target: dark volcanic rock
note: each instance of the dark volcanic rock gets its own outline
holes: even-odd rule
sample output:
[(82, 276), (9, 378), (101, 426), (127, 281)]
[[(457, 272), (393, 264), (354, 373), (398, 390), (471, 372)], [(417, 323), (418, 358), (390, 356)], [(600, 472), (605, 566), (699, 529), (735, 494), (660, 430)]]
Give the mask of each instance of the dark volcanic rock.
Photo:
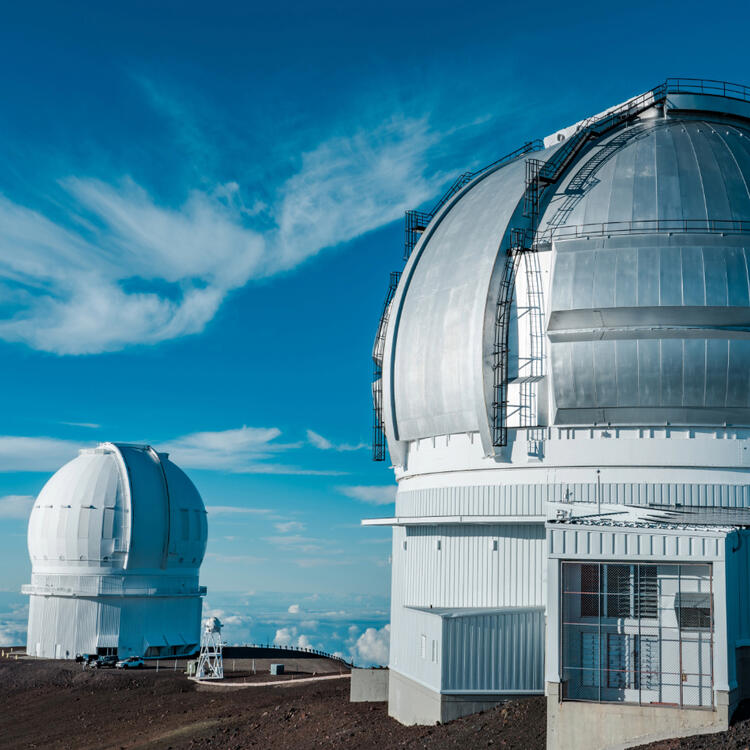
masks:
[(345, 679), (287, 687), (263, 687), (217, 691), (199, 690), (181, 674), (170, 671), (129, 673), (81, 671), (80, 665), (38, 660), (0, 661), (0, 745), (4, 748), (69, 748), (79, 750), (106, 748), (208, 749), (261, 748), (269, 750), (328, 748), (356, 748), (360, 750), (387, 750), (391, 748), (463, 749), (490, 748), (545, 750), (545, 705), (543, 697), (510, 702), (495, 709), (438, 727), (404, 727), (388, 717), (385, 704), (348, 703), (349, 682)]

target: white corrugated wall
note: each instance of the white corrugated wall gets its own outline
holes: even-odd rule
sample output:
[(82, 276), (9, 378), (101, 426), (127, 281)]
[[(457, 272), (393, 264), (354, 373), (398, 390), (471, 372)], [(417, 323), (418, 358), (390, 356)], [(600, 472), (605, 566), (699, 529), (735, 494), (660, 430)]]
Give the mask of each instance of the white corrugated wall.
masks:
[(143, 655), (149, 644), (179, 646), (199, 643), (202, 600), (198, 597), (109, 597), (99, 600), (80, 597), (31, 596), (27, 640), (28, 653), (48, 658), (72, 658), (81, 653), (96, 653), (97, 647), (118, 648), (121, 655)]
[[(393, 582), (391, 596), (391, 668), (435, 690), (439, 690), (444, 682), (454, 690), (537, 690), (542, 679), (544, 640), (543, 612), (546, 542), (543, 524), (523, 524), (393, 527)], [(431, 624), (440, 619), (436, 614), (415, 612), (407, 607), (439, 608), (487, 608), (516, 607), (537, 608), (530, 614), (517, 613), (504, 623), (497, 619), (484, 623), (487, 627), (476, 631), (476, 638), (465, 642), (473, 650), (468, 663), (475, 665), (461, 678), (456, 666), (451, 666), (443, 679), (432, 664), (432, 639), (437, 641), (437, 666), (446, 670), (446, 644), (444, 635), (434, 636)], [(428, 660), (421, 658), (421, 635), (428, 637)], [(523, 688), (520, 681), (521, 664), (528, 670)], [(451, 624), (450, 633), (468, 625)], [(508, 648), (500, 664), (495, 657)], [(490, 672), (496, 674), (494, 683), (489, 678)]]
[(750, 485), (646, 482), (620, 483), (567, 483), (482, 485), (462, 485), (411, 490), (398, 490), (395, 515), (404, 516), (478, 515), (545, 515), (546, 502), (595, 503), (600, 494), (603, 503), (647, 506), (651, 504), (709, 507), (750, 507)]
[(403, 586), (403, 603), (410, 606), (461, 607), (544, 606), (545, 532), (543, 524), (508, 524), (504, 525), (419, 526), (405, 528), (406, 550), (401, 543), (394, 549), (393, 563)]
[(498, 691), (511, 692), (544, 691), (544, 611), (542, 607), (508, 612), (444, 618), (442, 686), (443, 691)]

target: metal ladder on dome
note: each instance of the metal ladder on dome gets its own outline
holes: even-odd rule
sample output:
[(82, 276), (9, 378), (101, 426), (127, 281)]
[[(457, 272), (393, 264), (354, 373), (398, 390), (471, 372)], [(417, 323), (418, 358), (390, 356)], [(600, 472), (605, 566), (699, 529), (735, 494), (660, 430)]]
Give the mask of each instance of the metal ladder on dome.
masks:
[(521, 229), (511, 229), (510, 243), (506, 251), (504, 267), (498, 297), (495, 328), (495, 339), (493, 353), (493, 397), (492, 408), (493, 414), (492, 437), (494, 446), (507, 446), (508, 380), (509, 358), (510, 350), (509, 343), (510, 321), (518, 263), (526, 245), (525, 230)]
[(529, 356), (522, 369), (527, 371), (518, 373), (524, 376), (520, 386), (521, 402), (520, 425), (527, 427), (527, 455), (541, 459), (543, 455), (543, 428), (535, 427), (538, 423), (537, 400), (537, 384), (543, 379), (545, 367), (545, 345), (544, 300), (541, 270), (537, 252), (524, 252), (523, 257), (525, 269), (528, 325), (529, 337)]
[(372, 393), (373, 405), (372, 446), (372, 457), (374, 461), (384, 461), (386, 453), (386, 437), (384, 428), (383, 413), (382, 369), (387, 328), (392, 303), (402, 272), (396, 271), (390, 273), (390, 280), (378, 326), (372, 353), (373, 367)]

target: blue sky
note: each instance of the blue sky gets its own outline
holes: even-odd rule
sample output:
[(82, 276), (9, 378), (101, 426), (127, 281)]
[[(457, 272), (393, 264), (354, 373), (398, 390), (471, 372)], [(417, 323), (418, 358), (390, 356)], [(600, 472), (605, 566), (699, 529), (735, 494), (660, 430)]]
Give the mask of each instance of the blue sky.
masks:
[(622, 5), (544, 3), (214, 3), (132, 2), (122, 3), (25, 3), (0, 9), (0, 64), (4, 73), (0, 128), (0, 380), (0, 641), (21, 639), (25, 615), (18, 589), (29, 575), (24, 526), (30, 502), (51, 473), (81, 447), (101, 440), (142, 441), (167, 449), (195, 481), (209, 509), (210, 542), (201, 577), (210, 590), (206, 609), (222, 612), (230, 640), (291, 641), (342, 651), (365, 661), (383, 659), (389, 591), (388, 532), (358, 527), (360, 518), (392, 513), (393, 479), (387, 465), (370, 462), (370, 350), (389, 271), (401, 268), (402, 211), (432, 202), (453, 177), (648, 88), (670, 75), (695, 76), (750, 83), (745, 36), (747, 3), (722, 3), (709, 17), (699, 4), (636, 2)]

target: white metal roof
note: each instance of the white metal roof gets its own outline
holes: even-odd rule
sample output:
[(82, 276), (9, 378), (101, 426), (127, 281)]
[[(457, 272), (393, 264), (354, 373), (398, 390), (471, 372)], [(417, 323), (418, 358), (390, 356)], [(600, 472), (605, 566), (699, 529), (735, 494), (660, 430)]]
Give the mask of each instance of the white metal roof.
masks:
[(149, 446), (103, 443), (96, 448), (82, 450), (79, 456), (60, 468), (44, 486), (33, 507), (28, 528), (28, 548), (35, 573), (83, 573), (94, 569), (138, 571), (185, 570), (198, 568), (205, 552), (207, 529), (205, 508), (197, 490), (188, 477), (163, 454), (159, 454)]

